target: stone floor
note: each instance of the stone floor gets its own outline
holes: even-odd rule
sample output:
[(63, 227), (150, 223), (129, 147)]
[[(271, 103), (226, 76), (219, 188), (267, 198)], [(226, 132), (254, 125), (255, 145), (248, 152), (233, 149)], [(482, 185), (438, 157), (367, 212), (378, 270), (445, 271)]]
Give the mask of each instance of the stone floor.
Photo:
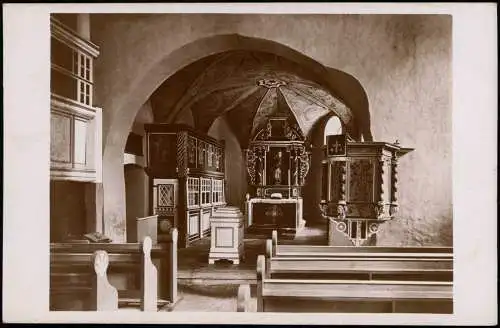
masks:
[[(250, 309), (255, 311), (256, 307), (255, 291), (256, 275), (256, 262), (257, 256), (265, 253), (265, 240), (262, 236), (246, 235), (244, 239), (244, 246), (245, 260), (238, 265), (227, 262), (217, 262), (213, 265), (208, 265), (208, 259), (210, 244), (210, 238), (201, 239), (188, 248), (179, 250), (178, 257), (178, 290), (180, 299), (172, 311), (220, 312), (235, 312), (237, 289), (240, 284), (249, 284), (252, 288), (252, 298), (250, 302)], [(279, 244), (327, 244), (326, 225), (316, 225), (307, 227), (300, 231), (294, 239), (279, 239)]]

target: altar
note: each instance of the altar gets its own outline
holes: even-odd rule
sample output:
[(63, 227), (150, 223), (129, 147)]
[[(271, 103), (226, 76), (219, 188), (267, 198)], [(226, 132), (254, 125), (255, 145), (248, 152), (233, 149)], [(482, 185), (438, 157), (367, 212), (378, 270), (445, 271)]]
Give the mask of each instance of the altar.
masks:
[(283, 199), (261, 198), (254, 198), (248, 200), (246, 203), (247, 220), (246, 221), (247, 227), (256, 227), (262, 230), (276, 230), (280, 233), (291, 234), (295, 235), (299, 231), (304, 228), (305, 222), (302, 217), (303, 209), (303, 203), (302, 198), (287, 198)]
[(257, 130), (245, 151), (249, 185), (249, 191), (247, 195), (245, 228), (249, 232), (269, 233), (273, 230), (277, 230), (281, 234), (289, 234), (293, 236), (305, 226), (303, 218), (303, 201), (301, 195), (301, 191), (310, 166), (310, 153), (306, 144), (304, 135), (298, 126), (294, 117), (285, 115), (271, 117)]

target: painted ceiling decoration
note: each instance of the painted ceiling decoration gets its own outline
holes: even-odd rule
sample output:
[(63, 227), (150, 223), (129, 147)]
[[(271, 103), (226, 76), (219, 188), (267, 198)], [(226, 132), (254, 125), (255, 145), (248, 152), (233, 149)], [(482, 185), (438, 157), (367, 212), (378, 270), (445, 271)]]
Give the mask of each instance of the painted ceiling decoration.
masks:
[(192, 115), (196, 128), (206, 132), (217, 117), (224, 115), (232, 127), (241, 144), (245, 145), (271, 116), (285, 115), (297, 123), (302, 133), (307, 136), (315, 123), (329, 113), (338, 116), (349, 133), (354, 123), (354, 118), (349, 108), (322, 86), (317, 78), (298, 64), (273, 54), (259, 52), (239, 51), (231, 51), (214, 56), (195, 72), (189, 72), (190, 76), (194, 76), (187, 88), (171, 108), (160, 113), (156, 107), (155, 117), (157, 121), (176, 122)]

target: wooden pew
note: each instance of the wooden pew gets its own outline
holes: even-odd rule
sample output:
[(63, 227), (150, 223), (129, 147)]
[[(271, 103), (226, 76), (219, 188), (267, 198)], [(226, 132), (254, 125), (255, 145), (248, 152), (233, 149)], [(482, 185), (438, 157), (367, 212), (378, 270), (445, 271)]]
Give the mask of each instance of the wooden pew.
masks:
[[(177, 300), (177, 229), (172, 229), (170, 244), (152, 245), (150, 238), (146, 238), (143, 243), (113, 244), (102, 243), (84, 244), (51, 244), (51, 301), (53, 310), (59, 307), (54, 303), (61, 294), (68, 294), (65, 290), (70, 288), (73, 294), (70, 298), (78, 300), (88, 299), (90, 289), (90, 256), (96, 251), (103, 250), (107, 252), (109, 259), (110, 267), (108, 271), (108, 277), (110, 281), (118, 290), (120, 307), (130, 304), (140, 305), (141, 309), (145, 311), (156, 311), (158, 305), (165, 305), (174, 304)], [(88, 302), (83, 303), (76, 309), (89, 309)]]
[[(266, 261), (264, 255), (259, 255), (257, 262), (257, 312), (319, 312), (323, 313), (332, 312), (383, 313), (453, 313), (453, 282), (417, 281), (397, 281), (353, 280), (279, 279), (271, 278), (266, 267)], [(248, 285), (240, 285), (238, 292), (237, 312), (248, 311), (250, 295)]]
[(350, 253), (354, 252), (363, 253), (395, 253), (393, 249), (397, 249), (399, 253), (426, 253), (449, 254), (453, 254), (453, 247), (410, 247), (406, 246), (402, 247), (372, 246), (338, 246), (316, 245), (278, 245), (278, 232), (274, 229), (272, 232), (272, 248), (275, 256), (300, 256), (307, 252), (308, 256), (321, 255), (327, 255), (331, 253)]
[(278, 245), (275, 231), (272, 239), (266, 241), (266, 266), (272, 278), (285, 278), (292, 277), (310, 279), (351, 279), (386, 280), (453, 281), (453, 256), (451, 248), (437, 247), (381, 247), (377, 246), (363, 247), (295, 245)]

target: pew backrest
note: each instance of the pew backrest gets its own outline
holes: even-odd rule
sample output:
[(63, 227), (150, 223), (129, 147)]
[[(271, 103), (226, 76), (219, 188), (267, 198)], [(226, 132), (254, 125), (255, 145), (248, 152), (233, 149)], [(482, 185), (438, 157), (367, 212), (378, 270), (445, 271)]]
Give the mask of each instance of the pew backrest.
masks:
[(346, 253), (351, 256), (356, 253), (360, 253), (362, 257), (365, 254), (384, 254), (382, 253), (399, 254), (403, 257), (407, 254), (413, 256), (431, 254), (438, 256), (453, 256), (453, 247), (441, 247), (427, 246), (423, 247), (401, 246), (394, 247), (380, 246), (337, 246), (315, 245), (278, 245), (278, 234), (276, 230), (273, 230), (270, 245), (266, 244), (266, 251), (271, 257), (278, 256), (289, 256), (293, 257), (302, 256), (328, 256), (331, 254), (336, 254), (336, 256), (341, 256), (341, 254)]
[[(296, 308), (300, 304), (306, 304), (310, 301), (321, 301), (324, 309), (332, 309), (332, 304), (339, 301), (372, 302), (388, 302), (392, 305), (390, 312), (396, 312), (396, 305), (401, 302), (415, 301), (426, 302), (433, 301), (444, 302), (446, 310), (452, 305), (453, 297), (453, 283), (445, 281), (441, 282), (421, 281), (385, 281), (363, 280), (349, 280), (283, 279), (273, 279), (266, 267), (266, 261), (264, 255), (259, 255), (257, 262), (257, 312), (271, 311), (288, 306), (290, 300), (299, 301), (294, 304), (295, 308), (285, 309), (292, 312), (301, 310)], [(311, 312), (321, 312), (321, 308), (311, 309)], [(242, 303), (237, 308), (242, 309), (248, 308)], [(369, 311), (371, 305), (365, 309)]]
[(284, 252), (278, 253), (272, 240), (266, 240), (266, 265), (270, 274), (276, 278), (285, 278), (290, 276), (317, 279), (381, 279), (386, 280), (390, 279), (453, 281), (453, 254), (433, 252), (428, 253), (416, 252), (398, 252), (398, 248), (385, 249), (381, 252), (375, 252), (376, 249), (370, 249), (370, 252), (363, 252), (355, 247), (349, 247), (349, 252), (345, 248), (340, 252), (336, 252), (336, 248), (328, 247), (330, 251), (316, 252), (309, 250), (318, 246), (301, 245), (301, 251), (288, 253)]

